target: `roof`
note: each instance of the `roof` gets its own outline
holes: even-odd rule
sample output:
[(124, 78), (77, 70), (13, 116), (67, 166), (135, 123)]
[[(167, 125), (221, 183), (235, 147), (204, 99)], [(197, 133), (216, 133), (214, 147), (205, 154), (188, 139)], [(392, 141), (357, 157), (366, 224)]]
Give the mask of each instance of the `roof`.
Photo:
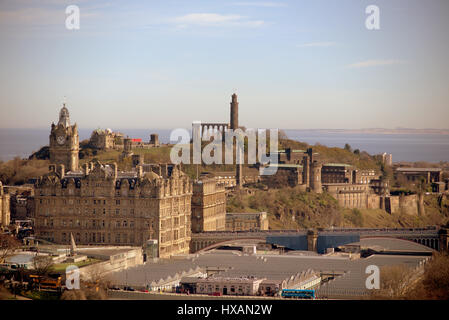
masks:
[[(247, 255), (240, 252), (222, 250), (218, 251), (213, 250), (198, 254), (190, 255), (184, 259), (168, 260), (161, 260), (157, 262), (148, 262), (144, 265), (111, 274), (116, 283), (145, 287), (145, 283), (149, 283), (163, 279), (178, 280), (187, 276), (193, 276), (193, 270), (197, 268), (204, 269), (214, 267), (219, 267), (225, 269), (219, 276), (232, 278), (247, 277), (263, 278), (267, 281), (283, 281), (299, 273), (308, 271), (343, 274), (318, 289), (328, 296), (337, 296), (342, 293), (348, 295), (353, 294), (362, 294), (368, 292), (365, 286), (366, 276), (365, 271), (366, 267), (373, 264), (381, 267), (387, 265), (403, 265), (415, 268), (424, 262), (428, 257), (424, 256), (428, 249), (423, 246), (417, 245), (416, 250), (424, 252), (422, 256), (398, 255), (371, 255), (370, 257), (352, 260), (347, 257), (337, 256), (311, 255), (294, 255), (262, 254)], [(391, 248), (398, 248), (403, 245), (404, 240), (394, 239), (387, 239)], [(377, 240), (366, 240), (370, 243)], [(190, 274), (186, 274), (186, 270), (190, 270)]]
[(287, 168), (301, 168), (304, 166), (297, 164), (281, 164), (275, 163), (271, 164), (271, 163), (267, 166), (270, 167)]
[(323, 167), (326, 166), (336, 166), (334, 167), (339, 166), (347, 167), (351, 167), (353, 166), (349, 164), (339, 163), (327, 163), (323, 164)]
[(226, 215), (238, 215), (236, 216), (241, 215), (260, 215), (267, 214), (267, 212), (247, 212), (237, 213), (231, 212), (227, 212)]
[(442, 168), (408, 168), (400, 167), (396, 169), (396, 171), (409, 172), (441, 172), (442, 170)]
[(372, 238), (361, 238), (360, 242), (349, 244), (350, 245), (355, 245), (355, 244), (359, 245), (363, 248), (372, 248), (377, 250), (386, 251), (395, 251), (408, 252), (412, 251), (415, 252), (430, 252), (435, 251), (430, 248), (414, 242), (408, 240), (396, 239), (393, 242), (392, 239), (387, 237), (383, 238), (374, 237)]

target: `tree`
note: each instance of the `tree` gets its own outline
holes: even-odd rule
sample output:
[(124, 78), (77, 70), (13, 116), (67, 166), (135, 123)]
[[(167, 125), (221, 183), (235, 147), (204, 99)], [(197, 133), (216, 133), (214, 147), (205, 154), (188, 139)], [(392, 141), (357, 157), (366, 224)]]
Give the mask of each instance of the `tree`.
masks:
[(405, 298), (406, 293), (411, 280), (413, 278), (413, 274), (412, 269), (404, 265), (395, 265), (391, 266), (387, 266), (381, 267), (380, 272), (380, 289), (372, 291), (372, 298), (391, 299), (401, 299)]
[(444, 299), (445, 300), (449, 299), (449, 254), (439, 253), (434, 255), (430, 263), (426, 266), (424, 275), (422, 283), (425, 291), (426, 292), (424, 296), (418, 298)]
[(344, 147), (344, 149), (350, 152), (352, 152), (352, 148), (351, 147), (347, 142)]
[(354, 152), (355, 155), (360, 155), (360, 150), (359, 149), (355, 149)]
[(39, 289), (40, 291), (40, 285), (41, 279), (48, 275), (53, 269), (53, 260), (51, 256), (40, 255), (36, 255), (33, 260), (33, 265), (35, 273), (38, 277)]
[(7, 258), (20, 246), (20, 242), (19, 242), (11, 235), (0, 234), (0, 263), (4, 263)]

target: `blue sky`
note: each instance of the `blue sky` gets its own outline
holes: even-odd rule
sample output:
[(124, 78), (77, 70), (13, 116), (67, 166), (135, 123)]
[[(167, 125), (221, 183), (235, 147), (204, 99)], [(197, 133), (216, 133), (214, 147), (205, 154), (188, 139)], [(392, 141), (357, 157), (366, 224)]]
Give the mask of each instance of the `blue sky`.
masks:
[[(46, 127), (55, 120), (65, 95), (73, 121), (86, 128), (165, 128), (190, 127), (192, 120), (228, 122), (231, 93), (237, 92), (240, 103), (240, 123), (248, 127), (309, 129), (314, 128), (362, 128), (381, 127), (448, 128), (449, 110), (449, 44), (447, 40), (449, 4), (447, 0), (369, 0), (225, 1), (113, 1), (3, 0), (0, 4), (0, 127)], [(380, 8), (380, 30), (370, 31), (365, 28), (365, 8), (372, 3)], [(66, 30), (65, 25), (65, 8), (73, 3), (80, 7), (80, 30)]]

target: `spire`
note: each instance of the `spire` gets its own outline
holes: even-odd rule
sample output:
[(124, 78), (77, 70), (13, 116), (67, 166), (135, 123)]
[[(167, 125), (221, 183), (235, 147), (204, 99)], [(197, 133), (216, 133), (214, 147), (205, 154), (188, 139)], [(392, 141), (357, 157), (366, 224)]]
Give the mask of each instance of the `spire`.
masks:
[(59, 120), (58, 125), (62, 124), (65, 127), (69, 127), (70, 125), (69, 111), (68, 110), (66, 107), (66, 103), (65, 101), (66, 99), (64, 98), (63, 106), (60, 111), (59, 116)]
[(70, 253), (72, 256), (75, 255), (76, 248), (76, 244), (73, 236), (73, 233), (71, 233), (71, 244)]

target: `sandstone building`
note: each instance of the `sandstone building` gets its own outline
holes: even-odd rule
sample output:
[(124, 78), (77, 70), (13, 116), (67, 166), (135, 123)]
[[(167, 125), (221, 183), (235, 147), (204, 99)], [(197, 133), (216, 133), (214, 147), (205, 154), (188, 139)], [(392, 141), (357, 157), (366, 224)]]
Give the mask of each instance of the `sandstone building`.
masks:
[[(128, 172), (119, 172), (117, 164), (102, 164), (97, 161), (86, 163), (81, 171), (78, 167), (78, 134), (76, 125), (70, 126), (68, 109), (64, 106), (61, 110), (58, 126), (52, 125), (50, 140), (51, 165), (50, 172), (39, 178), (35, 185), (35, 233), (37, 237), (61, 244), (69, 244), (72, 233), (78, 244), (119, 245), (144, 246), (151, 240), (157, 244), (157, 255), (162, 258), (167, 258), (174, 254), (188, 253), (191, 229), (191, 208), (192, 184), (188, 176), (181, 171), (179, 166), (164, 164), (151, 166), (144, 172), (143, 167), (139, 166)], [(125, 152), (131, 152), (129, 145), (125, 141)]]
[(225, 231), (226, 209), (226, 196), (225, 185), (217, 182), (216, 178), (203, 178), (203, 179), (195, 181), (193, 185), (192, 206), (192, 232), (215, 231)]
[(269, 230), (269, 226), (268, 215), (266, 212), (257, 212), (253, 213), (226, 213), (226, 231), (254, 231)]
[(0, 180), (0, 225), (1, 227), (5, 227), (9, 226), (10, 222), (10, 195), (4, 191), (3, 185), (2, 184)]
[(158, 257), (167, 258), (174, 254), (189, 252), (192, 185), (189, 178), (176, 166), (168, 165), (155, 166), (153, 171), (145, 173), (141, 170), (128, 172), (118, 172), (116, 164), (105, 165), (98, 162), (90, 162), (81, 172), (65, 173), (63, 169), (58, 170), (53, 166), (51, 172), (40, 178), (35, 187), (35, 204), (36, 208), (35, 221), (36, 236), (57, 243), (70, 243), (70, 234), (74, 235), (76, 243), (82, 244), (143, 246), (147, 240), (154, 239), (158, 241)]
[(123, 148), (123, 134), (116, 132), (114, 132), (110, 129), (103, 130), (101, 129), (97, 129), (92, 132), (89, 142), (90, 145), (95, 148), (101, 150), (119, 149)]

